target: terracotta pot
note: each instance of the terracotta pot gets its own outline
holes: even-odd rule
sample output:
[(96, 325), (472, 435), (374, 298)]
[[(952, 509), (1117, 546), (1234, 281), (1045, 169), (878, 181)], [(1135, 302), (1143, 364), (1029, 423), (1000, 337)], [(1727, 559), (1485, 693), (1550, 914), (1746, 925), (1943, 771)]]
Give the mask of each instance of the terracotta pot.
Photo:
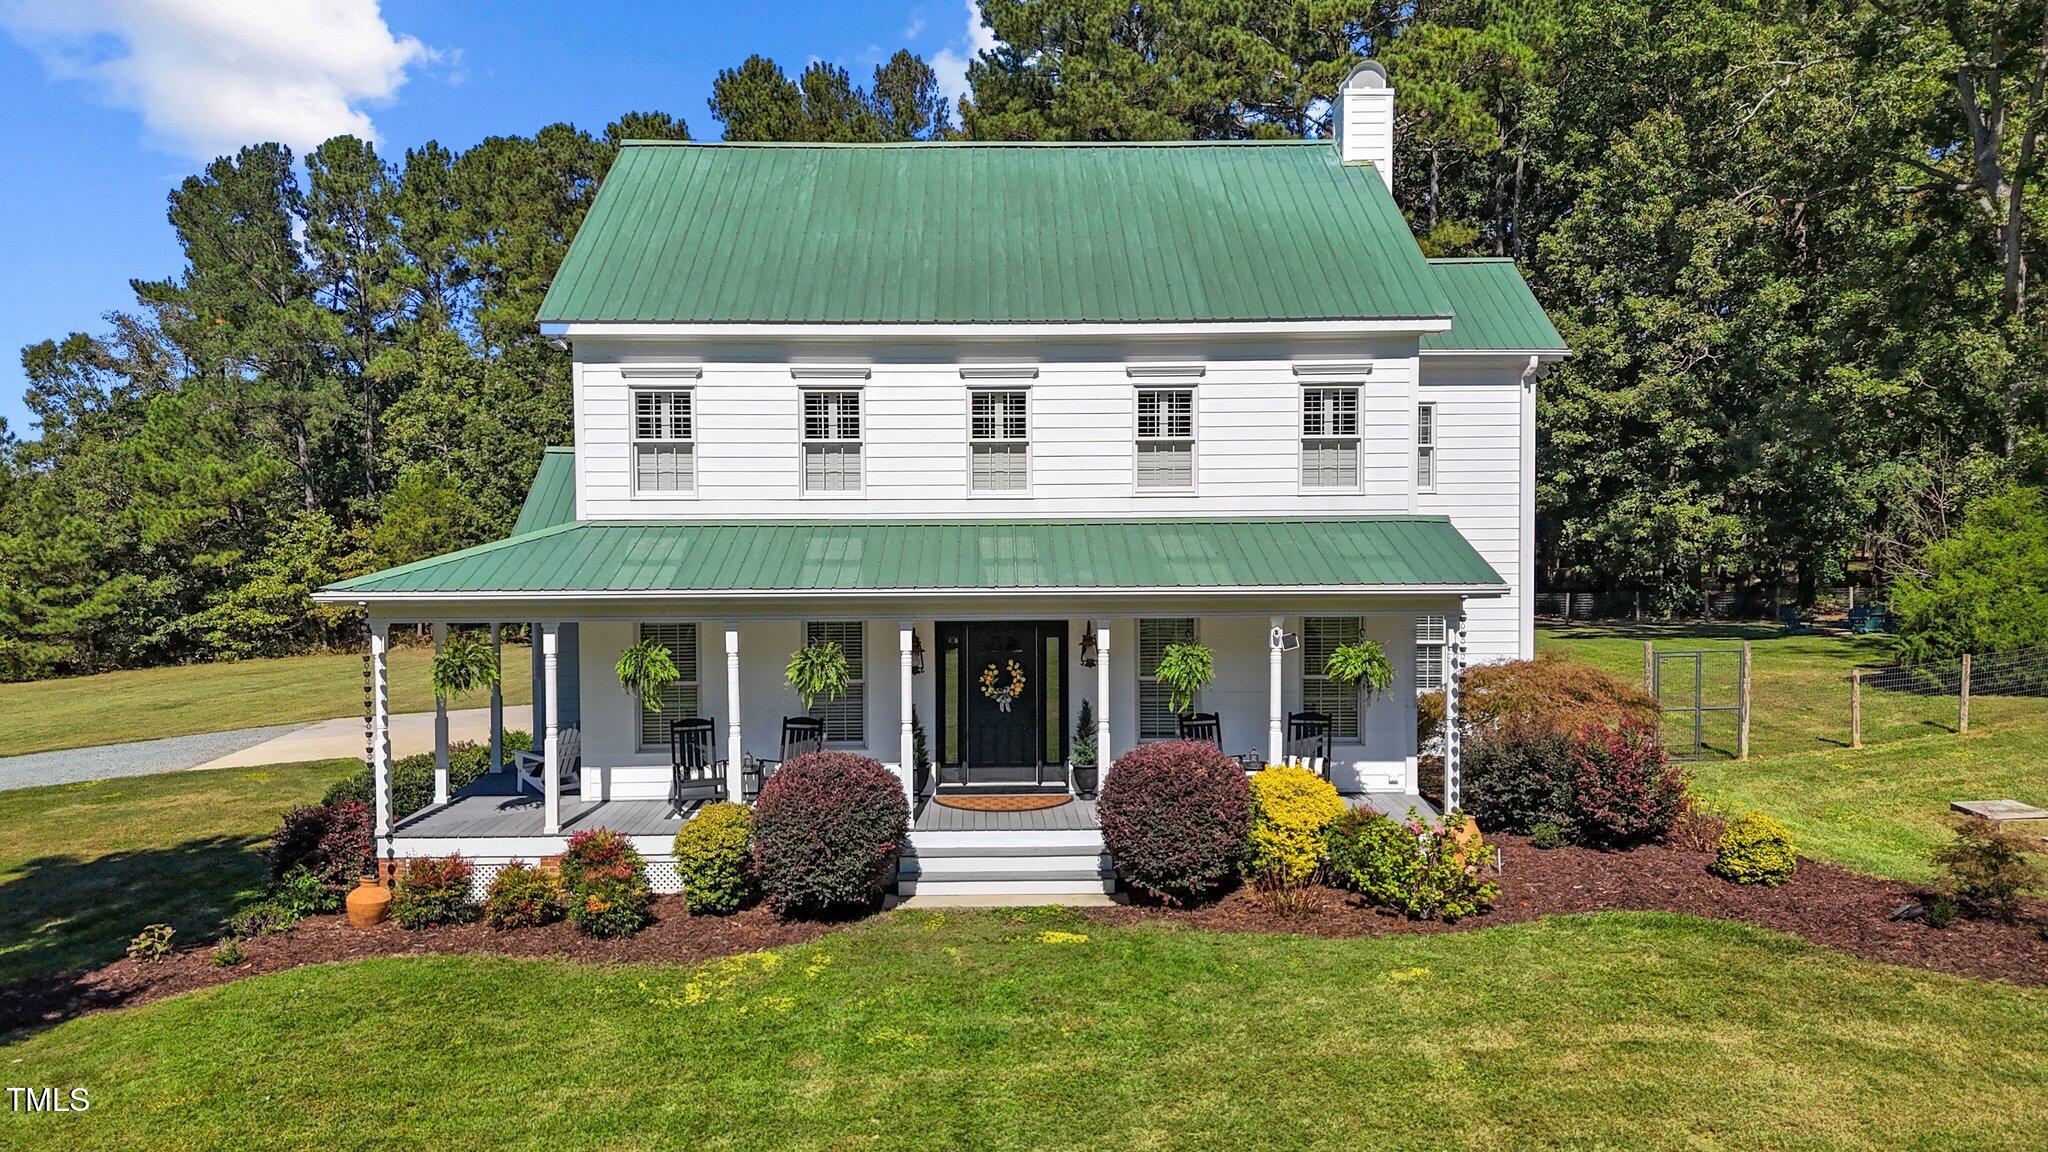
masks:
[(360, 928), (367, 928), (383, 922), (388, 915), (392, 894), (390, 889), (379, 884), (374, 877), (366, 876), (361, 879), (357, 888), (349, 892), (345, 901), (348, 918), (351, 924)]
[(1454, 849), (1454, 857), (1460, 864), (1464, 863), (1471, 850), (1483, 842), (1478, 825), (1471, 817), (1467, 816), (1462, 825), (1453, 833)]

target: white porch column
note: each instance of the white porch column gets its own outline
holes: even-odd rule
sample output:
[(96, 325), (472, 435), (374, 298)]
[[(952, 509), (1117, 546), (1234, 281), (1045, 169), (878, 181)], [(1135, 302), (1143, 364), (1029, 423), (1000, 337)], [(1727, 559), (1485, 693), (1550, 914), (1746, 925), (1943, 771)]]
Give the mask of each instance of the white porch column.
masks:
[(1111, 628), (1106, 620), (1098, 624), (1096, 637), (1097, 647), (1097, 742), (1098, 788), (1107, 781), (1111, 763)]
[(388, 641), (388, 621), (372, 619), (370, 623), (370, 648), (372, 667), (372, 733), (371, 746), (373, 777), (375, 837), (381, 841), (392, 832), (391, 749), (389, 726)]
[(1463, 651), (1464, 618), (1461, 604), (1458, 613), (1446, 617), (1444, 740), (1443, 746), (1444, 776), (1443, 792), (1446, 813), (1460, 809), (1462, 799), (1460, 717), (1461, 704), (1459, 679), (1463, 666)]
[(734, 803), (744, 803), (740, 666), (740, 633), (737, 621), (727, 622), (724, 632), (725, 642), (728, 725), (727, 780), (729, 800)]
[(1284, 763), (1284, 653), (1282, 645), (1285, 630), (1283, 617), (1273, 615), (1270, 619), (1269, 646), (1269, 714), (1268, 753), (1264, 762), (1268, 764)]
[(558, 624), (552, 620), (542, 623), (541, 644), (543, 671), (545, 713), (543, 777), (544, 814), (543, 835), (555, 835), (560, 833), (560, 799), (558, 720), (559, 685), (558, 680)]
[(489, 766), (493, 774), (500, 772), (503, 766), (503, 713), (501, 624), (494, 622), (490, 626), (490, 637), (493, 665), (498, 671), (498, 675), (491, 684), (490, 701)]
[[(438, 806), (449, 802), (449, 718), (446, 698), (437, 692), (435, 700), (435, 762), (433, 803)], [(432, 630), (435, 657), (439, 658), (444, 652), (448, 638), (449, 628), (446, 623), (433, 623)]]
[(912, 621), (899, 621), (899, 694), (900, 710), (899, 751), (899, 768), (907, 800), (913, 813), (917, 801), (913, 750), (914, 746), (913, 715), (913, 650), (915, 642), (914, 627)]

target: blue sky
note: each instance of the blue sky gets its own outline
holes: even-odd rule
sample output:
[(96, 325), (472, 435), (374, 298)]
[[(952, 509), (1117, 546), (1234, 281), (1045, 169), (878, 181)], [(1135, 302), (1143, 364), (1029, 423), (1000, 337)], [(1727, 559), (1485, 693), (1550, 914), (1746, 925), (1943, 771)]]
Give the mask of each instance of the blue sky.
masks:
[(432, 138), (459, 150), (491, 134), (524, 133), (561, 119), (595, 131), (626, 110), (663, 110), (684, 117), (699, 139), (718, 135), (706, 104), (714, 73), (759, 51), (794, 73), (813, 57), (845, 66), (861, 81), (897, 46), (919, 51), (955, 83), (982, 31), (966, 0), (663, 4), (600, 0), (562, 4), (374, 0), (0, 0), (0, 393), (0, 411), (18, 435), (30, 435), (18, 355), (21, 346), (76, 330), (99, 332), (103, 313), (132, 306), (129, 278), (160, 278), (177, 272), (181, 259), (164, 218), (166, 193), (220, 150), (265, 137), (299, 145), (345, 130), (371, 131), (387, 156)]

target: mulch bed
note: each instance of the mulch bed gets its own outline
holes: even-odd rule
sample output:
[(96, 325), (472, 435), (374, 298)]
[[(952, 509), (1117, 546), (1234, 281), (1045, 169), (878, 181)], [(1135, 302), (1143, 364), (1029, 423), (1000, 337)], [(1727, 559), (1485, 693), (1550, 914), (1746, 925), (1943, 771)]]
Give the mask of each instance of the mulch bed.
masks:
[(2048, 986), (2048, 902), (2030, 901), (2020, 924), (1961, 919), (1941, 930), (1916, 920), (1891, 920), (1892, 913), (1928, 894), (1925, 887), (1864, 875), (1803, 858), (1792, 881), (1778, 888), (1730, 884), (1706, 871), (1714, 854), (1667, 846), (1647, 846), (1620, 853), (1570, 847), (1538, 851), (1522, 836), (1491, 837), (1502, 848), (1501, 892), (1492, 911), (1454, 924), (1417, 920), (1364, 905), (1348, 892), (1321, 889), (1319, 911), (1291, 917), (1272, 912), (1249, 889), (1239, 889), (1211, 903), (1185, 911), (1141, 904), (1089, 909), (1090, 918), (1112, 925), (1164, 923), (1224, 931), (1286, 932), (1331, 937), (1455, 931), (1522, 922), (1542, 916), (1616, 910), (1673, 912), (1755, 924), (1865, 959), (2023, 985)]
[(612, 940), (586, 938), (565, 922), (537, 928), (500, 932), (480, 923), (408, 931), (389, 921), (370, 930), (352, 928), (341, 915), (311, 917), (286, 932), (243, 941), (247, 962), (228, 969), (212, 965), (213, 943), (181, 950), (162, 960), (144, 965), (125, 958), (95, 970), (0, 987), (0, 1038), (86, 1014), (142, 1004), (189, 991), (311, 964), (389, 956), (488, 955), (559, 959), (590, 963), (658, 962), (688, 964), (717, 957), (806, 942), (823, 936), (838, 925), (803, 921), (782, 922), (760, 906), (731, 916), (689, 916), (680, 897), (663, 897), (653, 905), (654, 923), (633, 936)]

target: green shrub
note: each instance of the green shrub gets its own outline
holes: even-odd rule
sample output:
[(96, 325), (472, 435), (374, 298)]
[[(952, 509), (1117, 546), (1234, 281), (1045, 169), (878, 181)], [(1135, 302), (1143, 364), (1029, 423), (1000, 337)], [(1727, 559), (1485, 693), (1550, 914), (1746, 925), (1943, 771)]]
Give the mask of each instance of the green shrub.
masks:
[(1331, 875), (1363, 896), (1368, 902), (1400, 911), (1414, 918), (1456, 920), (1490, 907), (1499, 887), (1484, 876), (1496, 853), (1492, 846), (1478, 843), (1461, 853), (1457, 839), (1465, 819), (1455, 814), (1433, 828), (1413, 811), (1401, 822), (1368, 808), (1348, 812), (1328, 830)]
[(742, 804), (720, 802), (705, 805), (676, 833), (673, 851), (682, 881), (685, 905), (692, 914), (729, 914), (738, 910), (751, 892), (752, 880), (751, 855), (752, 809)]
[(241, 908), (228, 919), (226, 927), (232, 936), (249, 937), (285, 931), (309, 916), (331, 913), (341, 908), (343, 896), (307, 867), (295, 866), (269, 886), (263, 897)]
[(1954, 900), (1942, 895), (1936, 895), (1924, 905), (1924, 918), (1928, 925), (1937, 929), (1944, 929), (1953, 924), (1960, 914), (1960, 910)]
[(154, 963), (171, 955), (174, 928), (167, 924), (158, 923), (147, 926), (133, 938), (127, 949), (127, 955), (132, 960), (143, 963)]
[(1304, 884), (1320, 871), (1329, 854), (1325, 833), (1329, 826), (1346, 811), (1345, 803), (1333, 785), (1303, 767), (1272, 766), (1253, 774), (1249, 781), (1252, 805), (1246, 866), (1247, 874), (1255, 878), (1269, 878), (1283, 886)]
[(1894, 627), (1901, 637), (1901, 659), (1914, 662), (1955, 658), (1967, 652), (1980, 656), (2048, 644), (2048, 595), (2042, 595), (2041, 576), (2048, 571), (2048, 493), (2037, 487), (2017, 486), (1973, 503), (1958, 531), (1928, 546), (1912, 566), (1913, 572), (1892, 584), (1889, 603)]
[(1539, 849), (1548, 850), (1563, 846), (1565, 839), (1559, 825), (1550, 821), (1543, 821), (1533, 826), (1530, 831), (1531, 846)]
[(235, 937), (228, 937), (214, 951), (210, 960), (215, 967), (236, 967), (246, 962), (247, 958), (240, 940)]
[(504, 930), (541, 926), (562, 919), (565, 899), (562, 881), (558, 875), (514, 860), (502, 868), (489, 889), (483, 912), (485, 920), (493, 929)]
[(607, 828), (578, 831), (571, 838), (560, 864), (560, 875), (564, 887), (567, 916), (571, 924), (586, 935), (605, 939), (633, 934), (650, 921), (652, 893), (645, 875), (644, 859), (625, 837)]
[(1739, 884), (1781, 885), (1791, 879), (1797, 867), (1796, 851), (1789, 833), (1778, 821), (1760, 813), (1746, 813), (1727, 822), (1719, 840), (1715, 861), (1710, 867), (1715, 874)]
[(456, 854), (445, 857), (423, 857), (409, 860), (397, 879), (390, 908), (392, 919), (405, 928), (411, 929), (474, 921), (479, 911), (470, 897), (473, 869), (469, 861)]
[(2027, 841), (2018, 833), (1992, 821), (1960, 817), (1954, 822), (1955, 838), (1951, 843), (1937, 847), (1931, 854), (1934, 863), (1944, 869), (1943, 894), (1969, 915), (2013, 922), (2020, 916), (2022, 895), (2043, 885), (2043, 870), (2030, 858)]
[[(393, 820), (402, 819), (428, 806), (433, 800), (434, 757), (431, 752), (395, 759), (391, 776)], [(450, 746), (450, 795), (476, 782), (489, 771), (489, 749), (487, 744), (461, 742)], [(356, 773), (333, 784), (323, 798), (323, 803), (354, 802), (374, 811), (374, 782), (371, 769), (367, 765)], [(503, 736), (503, 749), (508, 762), (512, 752), (532, 750), (532, 740), (528, 733), (509, 729)]]

